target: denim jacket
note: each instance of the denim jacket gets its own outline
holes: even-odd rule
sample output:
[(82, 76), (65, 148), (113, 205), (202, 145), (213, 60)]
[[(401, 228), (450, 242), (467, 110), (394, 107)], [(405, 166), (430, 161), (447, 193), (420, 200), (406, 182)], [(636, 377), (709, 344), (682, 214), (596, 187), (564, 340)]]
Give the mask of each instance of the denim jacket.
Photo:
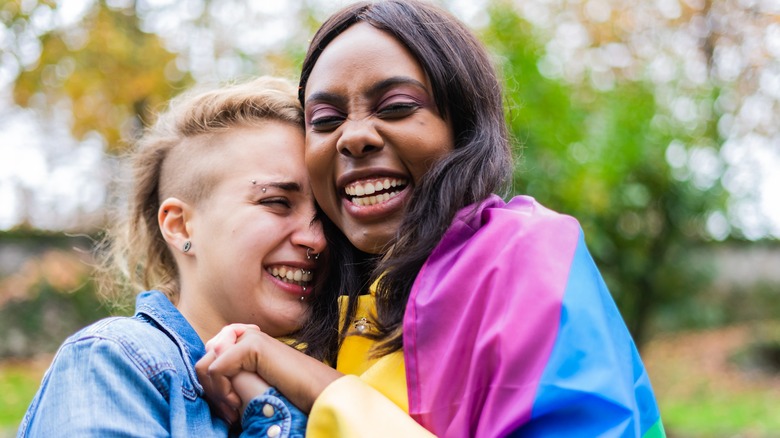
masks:
[[(43, 437), (68, 436), (91, 437), (119, 436), (156, 437), (217, 437), (236, 436), (227, 423), (211, 413), (193, 366), (205, 353), (204, 345), (190, 324), (160, 291), (149, 291), (138, 295), (135, 316), (106, 318), (81, 330), (66, 340), (57, 353), (25, 415), (18, 431), (17, 437)], [(272, 388), (250, 402), (244, 413), (240, 436), (304, 437), (307, 417)]]

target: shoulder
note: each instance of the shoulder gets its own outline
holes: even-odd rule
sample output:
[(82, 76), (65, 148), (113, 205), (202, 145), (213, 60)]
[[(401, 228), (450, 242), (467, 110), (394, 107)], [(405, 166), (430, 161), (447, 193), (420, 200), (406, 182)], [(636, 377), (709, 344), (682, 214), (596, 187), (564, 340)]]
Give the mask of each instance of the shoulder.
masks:
[(447, 259), (455, 253), (459, 258), (466, 257), (485, 258), (500, 264), (511, 262), (516, 256), (525, 259), (532, 253), (537, 261), (546, 258), (571, 258), (581, 236), (581, 228), (579, 222), (573, 217), (556, 212), (545, 207), (529, 196), (517, 196), (506, 203), (495, 195), (482, 203), (465, 209), (459, 213), (431, 256), (429, 262), (435, 262), (440, 259)]
[(578, 235), (580, 230), (580, 225), (574, 217), (556, 212), (544, 206), (530, 196), (516, 196), (506, 203), (502, 202), (495, 202), (488, 204), (483, 210), (478, 225), (480, 229), (485, 228), (503, 230), (505, 234), (514, 234), (520, 237), (531, 236), (538, 233), (551, 234), (564, 233)]
[(69, 337), (62, 345), (55, 360), (76, 360), (80, 361), (91, 356), (101, 356), (105, 359), (113, 357), (115, 361), (132, 362), (140, 371), (149, 376), (165, 369), (175, 369), (180, 355), (177, 347), (169, 337), (149, 322), (138, 317), (109, 317), (96, 322), (88, 326)]

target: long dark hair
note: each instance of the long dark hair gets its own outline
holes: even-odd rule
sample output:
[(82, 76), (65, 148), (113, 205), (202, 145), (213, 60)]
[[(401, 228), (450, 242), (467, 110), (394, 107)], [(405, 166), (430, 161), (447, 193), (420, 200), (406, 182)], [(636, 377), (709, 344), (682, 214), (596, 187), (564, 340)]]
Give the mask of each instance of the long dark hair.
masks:
[[(465, 207), (484, 200), (493, 193), (505, 188), (512, 171), (512, 156), (503, 109), (501, 84), (485, 48), (469, 29), (456, 18), (441, 8), (415, 0), (384, 0), (349, 5), (333, 15), (322, 25), (313, 38), (303, 64), (299, 90), (299, 99), (303, 105), (307, 81), (320, 54), (331, 41), (352, 25), (364, 22), (392, 35), (410, 50), (425, 71), (432, 85), (434, 98), (440, 114), (452, 124), (454, 135), (454, 151), (436, 163), (415, 188), (406, 208), (406, 213), (393, 242), (391, 254), (376, 264), (372, 277), (380, 279), (377, 291), (376, 337), (379, 341), (377, 353), (384, 354), (402, 349), (402, 321), (412, 286), (422, 266), (440, 240), (458, 211)], [(354, 317), (354, 299), (360, 290), (348, 290), (351, 302), (342, 332)]]

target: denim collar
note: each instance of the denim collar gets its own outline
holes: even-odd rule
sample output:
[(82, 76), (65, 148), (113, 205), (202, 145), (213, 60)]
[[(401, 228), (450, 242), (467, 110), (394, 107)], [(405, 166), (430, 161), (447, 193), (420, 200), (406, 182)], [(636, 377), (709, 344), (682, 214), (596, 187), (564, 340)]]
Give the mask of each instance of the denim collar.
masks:
[(136, 297), (136, 317), (141, 317), (149, 319), (158, 325), (160, 329), (174, 341), (182, 353), (192, 382), (197, 392), (202, 394), (202, 387), (198, 382), (194, 367), (195, 363), (205, 355), (205, 345), (189, 322), (162, 292), (154, 290), (143, 292)]

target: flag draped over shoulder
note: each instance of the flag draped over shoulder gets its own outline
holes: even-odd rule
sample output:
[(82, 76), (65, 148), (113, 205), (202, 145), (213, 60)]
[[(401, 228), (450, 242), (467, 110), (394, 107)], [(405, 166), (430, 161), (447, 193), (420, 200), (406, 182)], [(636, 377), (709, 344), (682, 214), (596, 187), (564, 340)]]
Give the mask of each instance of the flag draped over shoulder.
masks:
[(413, 286), (404, 320), (404, 343), (410, 415), (438, 436), (632, 436), (664, 436), (660, 416), (645, 368), (626, 327), (586, 247), (581, 228), (575, 219), (546, 209), (529, 197), (517, 197), (506, 203), (495, 196), (475, 208), (462, 210), (422, 269)]

